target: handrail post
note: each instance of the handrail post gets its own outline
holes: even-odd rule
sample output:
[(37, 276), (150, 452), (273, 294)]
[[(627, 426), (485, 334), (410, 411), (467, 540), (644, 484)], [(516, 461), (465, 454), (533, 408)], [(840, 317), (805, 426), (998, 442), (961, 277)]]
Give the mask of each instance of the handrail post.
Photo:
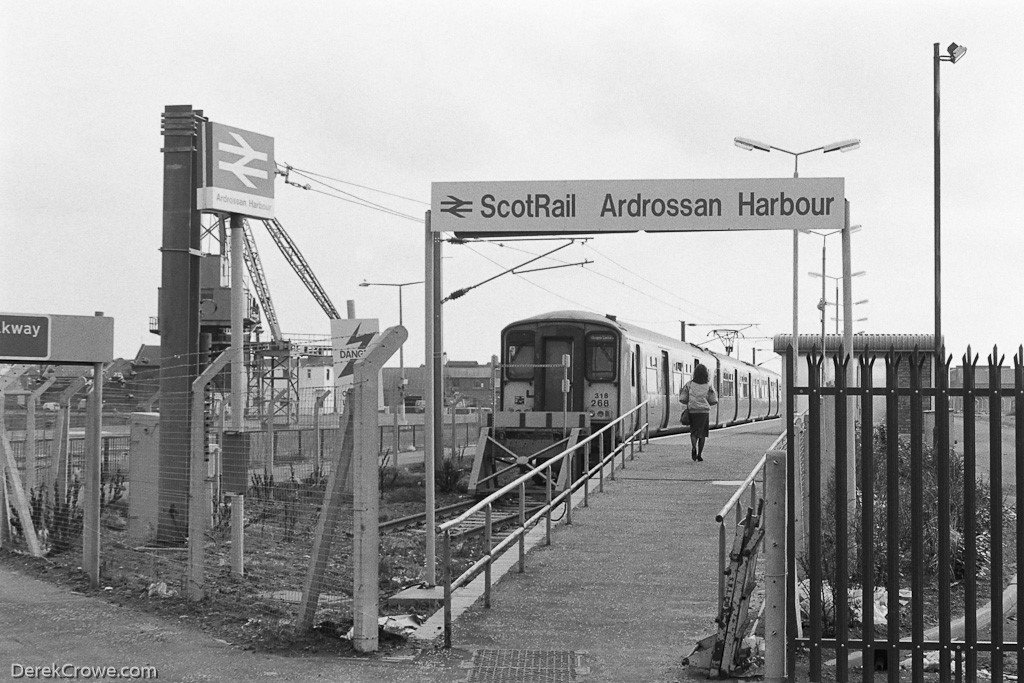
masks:
[(598, 456), (599, 478), (599, 491), (604, 492), (604, 443), (603, 434), (597, 439), (598, 445)]
[(576, 450), (575, 448), (569, 453), (568, 460), (568, 470), (569, 476), (567, 477), (569, 493), (566, 500), (566, 526), (572, 526), (572, 496), (575, 488), (574, 469), (575, 454)]
[(525, 524), (526, 520), (525, 509), (525, 481), (520, 483), (519, 510), (519, 518), (520, 532), (518, 541), (519, 555), (519, 573), (525, 573)]
[(445, 530), (443, 535), (442, 552), (442, 571), (444, 591), (444, 645), (445, 649), (451, 649), (452, 643), (452, 609), (451, 604), (452, 593), (451, 582), (452, 578), (451, 573), (451, 541), (450, 530)]
[[(492, 522), (491, 520), (492, 506), (489, 502), (485, 509), (485, 544), (489, 556), (493, 548), (492, 539)], [(485, 566), (484, 608), (491, 608), (491, 559), (489, 558)]]
[(547, 505), (546, 524), (546, 540), (545, 544), (549, 546), (551, 545), (551, 506), (552, 494), (551, 475), (552, 471), (550, 466), (548, 466), (546, 480), (546, 501)]
[(726, 551), (726, 534), (725, 523), (723, 519), (719, 524), (719, 561), (718, 584), (718, 620), (720, 624), (724, 615), (725, 585), (725, 577), (726, 563), (725, 559)]
[(584, 496), (583, 507), (589, 507), (589, 496), (590, 462), (591, 442), (588, 441), (584, 447), (584, 462), (581, 469), (583, 474), (584, 484)]

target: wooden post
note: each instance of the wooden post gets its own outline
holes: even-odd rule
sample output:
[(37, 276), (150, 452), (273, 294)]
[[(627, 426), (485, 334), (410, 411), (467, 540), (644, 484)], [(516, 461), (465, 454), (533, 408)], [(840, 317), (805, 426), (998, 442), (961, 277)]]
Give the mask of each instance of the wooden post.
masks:
[[(372, 652), (378, 650), (379, 552), (379, 483), (378, 464), (380, 448), (377, 415), (377, 385), (379, 373), (384, 364), (409, 336), (403, 326), (388, 328), (354, 365), (353, 522), (353, 647), (360, 652)], [(434, 534), (433, 528), (428, 528), (425, 533)]]

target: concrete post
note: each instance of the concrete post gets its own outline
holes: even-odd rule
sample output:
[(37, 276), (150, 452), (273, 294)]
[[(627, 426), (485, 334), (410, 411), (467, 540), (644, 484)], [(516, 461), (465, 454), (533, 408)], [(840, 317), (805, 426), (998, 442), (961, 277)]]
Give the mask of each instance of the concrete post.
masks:
[[(381, 335), (377, 344), (370, 347), (363, 358), (355, 363), (353, 386), (354, 434), (353, 443), (353, 647), (359, 652), (372, 652), (378, 650), (379, 574), (380, 549), (379, 544), (379, 487), (378, 460), (380, 447), (377, 419), (377, 394), (379, 373), (384, 364), (408, 337), (405, 327), (397, 326), (388, 329)], [(427, 534), (433, 533), (433, 529), (427, 528)]]
[(765, 681), (769, 683), (781, 683), (786, 680), (787, 646), (786, 621), (786, 473), (787, 452), (783, 451), (770, 451), (765, 466), (766, 535), (765, 540), (766, 573), (765, 600)]

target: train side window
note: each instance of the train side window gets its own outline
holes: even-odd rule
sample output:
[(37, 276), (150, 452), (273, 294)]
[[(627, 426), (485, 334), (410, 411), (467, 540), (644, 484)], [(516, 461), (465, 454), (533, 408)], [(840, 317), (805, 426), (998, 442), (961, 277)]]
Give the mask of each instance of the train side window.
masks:
[(509, 332), (506, 337), (506, 375), (509, 380), (532, 380), (534, 375), (535, 353), (535, 345), (533, 332)]
[(722, 397), (730, 397), (734, 396), (735, 379), (732, 373), (723, 373), (721, 380), (721, 392)]
[(740, 379), (740, 399), (748, 399), (750, 396), (750, 379), (748, 375), (743, 375)]
[(585, 375), (587, 380), (595, 382), (608, 382), (616, 379), (617, 343), (615, 335), (608, 333), (589, 333), (586, 338), (586, 346)]

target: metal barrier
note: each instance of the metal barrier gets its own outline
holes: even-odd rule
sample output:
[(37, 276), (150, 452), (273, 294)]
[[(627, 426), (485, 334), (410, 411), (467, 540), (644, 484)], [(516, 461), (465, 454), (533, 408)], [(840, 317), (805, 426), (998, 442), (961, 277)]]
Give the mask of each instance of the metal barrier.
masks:
[[(442, 563), (444, 595), (444, 647), (451, 648), (452, 616), (451, 608), (453, 591), (465, 586), (483, 570), (485, 578), (484, 587), (484, 608), (490, 608), (491, 578), (491, 564), (517, 542), (519, 551), (519, 573), (525, 572), (525, 535), (543, 519), (547, 520), (545, 545), (551, 545), (551, 512), (556, 506), (566, 503), (565, 517), (567, 526), (572, 524), (572, 494), (582, 485), (584, 492), (584, 507), (589, 504), (589, 480), (596, 474), (599, 479), (599, 491), (604, 489), (604, 467), (611, 462), (610, 478), (614, 480), (615, 456), (621, 456), (621, 467), (625, 467), (626, 449), (632, 461), (634, 457), (634, 446), (638, 440), (642, 452), (645, 441), (649, 441), (648, 405), (645, 401), (602, 428), (522, 475), (486, 497), (454, 519), (438, 525), (437, 532), (443, 534), (442, 551)], [(451, 567), (451, 530), (482, 509), (485, 515), (485, 544), (488, 549), (486, 554), (453, 581)], [(496, 545), (492, 546), (492, 529), (491, 514), (494, 503), (517, 488), (519, 495), (519, 520), (515, 529)], [(552, 496), (552, 467), (562, 463), (573, 473), (576, 454), (582, 447), (584, 462), (588, 464), (592, 442), (596, 442), (598, 450), (598, 463), (588, 468), (558, 495)], [(543, 472), (546, 480), (546, 503), (530, 517), (526, 518), (526, 482)], [(625, 434), (626, 424), (643, 410), (643, 422), (630, 434)], [(603, 453), (606, 432), (611, 446), (608, 453)], [(622, 440), (616, 445), (617, 437)]]

